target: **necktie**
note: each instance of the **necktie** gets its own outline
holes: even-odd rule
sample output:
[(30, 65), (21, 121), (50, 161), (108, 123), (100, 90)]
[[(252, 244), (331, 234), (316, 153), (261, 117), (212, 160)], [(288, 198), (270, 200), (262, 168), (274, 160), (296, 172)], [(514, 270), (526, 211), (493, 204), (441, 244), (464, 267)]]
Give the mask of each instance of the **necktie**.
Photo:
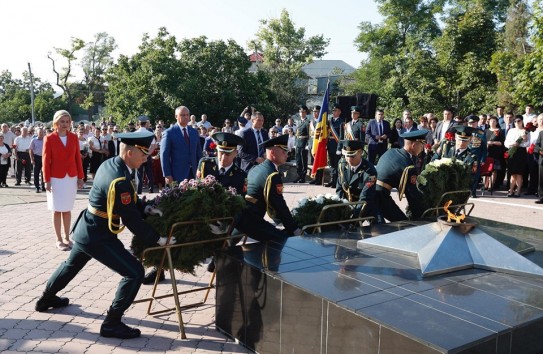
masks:
[(383, 132), (382, 123), (380, 120), (379, 125), (379, 136), (383, 135)]
[(185, 141), (188, 146), (190, 146), (190, 141), (186, 128), (183, 128), (183, 134)]
[(258, 152), (259, 157), (262, 157), (264, 154), (264, 150), (262, 145), (262, 138), (260, 130), (257, 130), (256, 132), (257, 136)]
[(456, 156), (459, 156), (461, 152), (461, 150), (459, 149), (457, 149), (456, 154)]
[(220, 168), (219, 173), (220, 177), (221, 176), (225, 175), (225, 169), (224, 168)]

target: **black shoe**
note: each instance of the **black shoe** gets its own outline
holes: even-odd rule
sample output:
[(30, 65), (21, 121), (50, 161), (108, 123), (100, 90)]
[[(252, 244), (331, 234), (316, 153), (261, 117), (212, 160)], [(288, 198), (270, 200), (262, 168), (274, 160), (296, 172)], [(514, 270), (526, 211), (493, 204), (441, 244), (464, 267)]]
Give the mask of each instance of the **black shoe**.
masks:
[(20, 182), (16, 182), (15, 185), (15, 186), (19, 186), (22, 184)]
[(40, 188), (36, 188), (36, 193), (40, 193)]
[(119, 323), (115, 324), (105, 324), (107, 323), (102, 324), (100, 331), (100, 335), (103, 337), (107, 337), (124, 339), (128, 339), (140, 337), (141, 333), (140, 329), (130, 327), (120, 321)]
[[(150, 272), (146, 274), (142, 283), (142, 284), (147, 285), (154, 284), (155, 280), (157, 276), (157, 268), (153, 268)], [(162, 270), (159, 277), (159, 281), (161, 281), (165, 280), (164, 270), (163, 272)]]
[(543, 198), (541, 199), (540, 199), (534, 202), (536, 204), (543, 204)]
[(314, 180), (309, 182), (308, 183), (308, 184), (315, 185), (316, 183), (316, 181)]
[(207, 267), (207, 271), (211, 273), (213, 273), (215, 270), (215, 263), (213, 257)]
[(50, 308), (57, 308), (64, 307), (69, 305), (69, 300), (70, 299), (56, 296), (49, 296), (43, 295), (37, 302), (35, 306), (35, 310), (39, 312), (44, 312)]
[(327, 183), (323, 186), (328, 187), (333, 187), (331, 188), (335, 187), (335, 184), (331, 182)]

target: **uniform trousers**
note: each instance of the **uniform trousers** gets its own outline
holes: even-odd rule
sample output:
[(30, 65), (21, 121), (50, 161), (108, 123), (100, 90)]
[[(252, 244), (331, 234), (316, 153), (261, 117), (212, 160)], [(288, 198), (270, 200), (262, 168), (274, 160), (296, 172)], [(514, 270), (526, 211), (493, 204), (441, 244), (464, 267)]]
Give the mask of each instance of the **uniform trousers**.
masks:
[(297, 168), (298, 178), (304, 181), (306, 177), (308, 168), (308, 150), (306, 150), (304, 145), (304, 147), (296, 147), (295, 152), (295, 156)]
[(140, 166), (138, 170), (138, 180), (137, 193), (142, 195), (144, 178), (144, 172), (147, 177), (149, 190), (152, 191), (153, 189), (154, 184), (153, 167), (153, 161), (151, 156), (147, 156), (147, 161)]
[(28, 152), (17, 152), (17, 158), (16, 179), (17, 183), (21, 183), (22, 175), (24, 169), (25, 182), (30, 184), (31, 176), (31, 163), (30, 156)]
[(100, 242), (96, 242), (89, 244), (73, 243), (73, 247), (67, 260), (63, 262), (50, 278), (46, 286), (46, 292), (54, 296), (60, 291), (65, 288), (68, 284), (86, 264), (90, 260), (93, 258), (119, 274), (123, 277), (119, 284), (110, 309), (118, 313), (124, 313), (133, 302), (143, 281), (144, 275), (144, 269), (141, 263), (126, 250), (122, 242), (116, 238), (112, 238)]
[(33, 169), (34, 181), (35, 188), (39, 188), (44, 185), (43, 175), (42, 170), (42, 164), (43, 160), (41, 155), (34, 155), (34, 165)]
[(389, 220), (390, 222), (406, 220), (409, 218), (405, 215), (394, 201), (391, 196), (390, 191), (377, 185), (376, 190), (376, 196), (378, 208), (383, 218)]

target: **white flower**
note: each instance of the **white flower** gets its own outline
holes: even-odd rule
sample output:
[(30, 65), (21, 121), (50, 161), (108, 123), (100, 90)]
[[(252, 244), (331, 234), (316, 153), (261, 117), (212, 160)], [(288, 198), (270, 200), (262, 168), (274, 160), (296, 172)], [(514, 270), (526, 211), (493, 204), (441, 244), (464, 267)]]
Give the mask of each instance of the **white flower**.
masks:
[(319, 195), (318, 197), (317, 195), (316, 201), (318, 204), (322, 204), (324, 203), (324, 199), (325, 199), (323, 195)]
[(298, 203), (298, 207), (302, 207), (310, 200), (306, 197), (302, 198)]

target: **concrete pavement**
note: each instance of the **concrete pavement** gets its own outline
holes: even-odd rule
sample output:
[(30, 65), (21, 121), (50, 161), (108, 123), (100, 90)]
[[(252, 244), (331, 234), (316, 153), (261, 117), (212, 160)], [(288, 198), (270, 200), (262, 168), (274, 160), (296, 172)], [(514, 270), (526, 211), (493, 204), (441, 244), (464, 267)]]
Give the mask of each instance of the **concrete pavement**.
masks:
[[(14, 187), (14, 179), (8, 179), (9, 188), (0, 188), (0, 218), (2, 226), (0, 241), (0, 351), (4, 353), (17, 352), (42, 353), (118, 353), (139, 351), (149, 353), (247, 353), (246, 349), (214, 330), (214, 291), (210, 296), (207, 305), (183, 312), (188, 340), (180, 340), (175, 313), (152, 316), (146, 315), (147, 304), (135, 304), (126, 312), (125, 321), (130, 325), (137, 326), (142, 332), (142, 338), (126, 340), (99, 337), (99, 328), (112, 299), (120, 277), (96, 261), (91, 261), (60, 295), (69, 297), (71, 305), (63, 309), (40, 313), (34, 311), (34, 304), (39, 297), (49, 276), (69, 254), (55, 249), (55, 238), (46, 204), (45, 193), (36, 193), (32, 186)], [(506, 198), (503, 191), (471, 200), (476, 204), (472, 215), (514, 224), (543, 229), (543, 207), (534, 204), (536, 197)], [(305, 184), (285, 184), (285, 197), (290, 208), (294, 207), (300, 198), (323, 193), (333, 193), (335, 189)], [(180, 291), (208, 283), (210, 275), (202, 265), (197, 270), (195, 276), (176, 273)], [(73, 214), (73, 219), (87, 204), (88, 189), (78, 194)], [(149, 297), (151, 286), (142, 286), (138, 298)], [(203, 293), (194, 293), (184, 297), (183, 301), (190, 302), (200, 298)], [(126, 230), (119, 237), (128, 246), (132, 235)], [(160, 290), (164, 293), (168, 291), (168, 284), (161, 284)], [(173, 306), (173, 301), (164, 303), (168, 306)], [(400, 204), (405, 205), (405, 199)]]

